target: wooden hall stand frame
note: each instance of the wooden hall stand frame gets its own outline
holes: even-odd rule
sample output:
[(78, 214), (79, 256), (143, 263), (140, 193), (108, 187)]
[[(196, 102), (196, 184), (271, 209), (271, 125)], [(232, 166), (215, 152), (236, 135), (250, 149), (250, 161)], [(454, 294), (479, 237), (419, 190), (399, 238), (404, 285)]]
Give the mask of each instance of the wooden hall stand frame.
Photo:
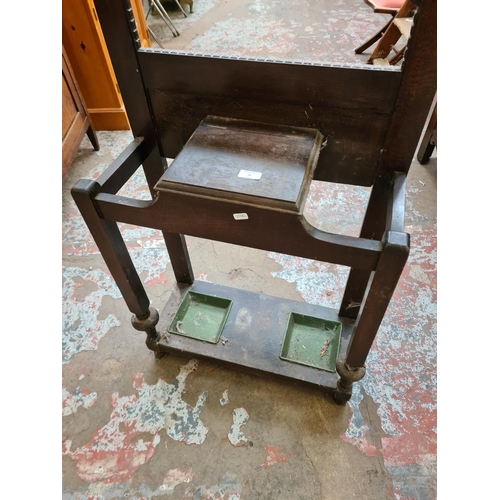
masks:
[[(320, 386), (340, 404), (351, 398), (353, 384), (364, 376), (366, 359), (410, 251), (409, 235), (404, 232), (405, 179), (436, 90), (436, 1), (421, 0), (402, 68), (339, 64), (321, 65), (288, 61), (274, 61), (140, 48), (129, 0), (96, 0), (96, 6), (135, 139), (96, 181), (80, 179), (71, 192), (133, 316), (132, 325), (146, 334), (146, 345), (160, 357), (169, 352), (184, 352)], [(352, 267), (339, 311), (195, 281), (185, 241), (187, 235)], [(311, 226), (302, 215), (310, 179), (373, 187), (359, 237), (327, 233)], [(162, 230), (178, 285), (160, 315), (151, 305), (116, 223), (120, 222)], [(340, 321), (343, 326), (340, 354), (333, 372), (280, 359), (280, 349), (289, 312)], [(228, 298), (233, 301), (222, 335), (230, 342), (209, 343), (166, 331), (187, 291)], [(115, 194), (142, 164), (153, 200), (136, 200)], [(168, 169), (166, 158), (175, 158)]]

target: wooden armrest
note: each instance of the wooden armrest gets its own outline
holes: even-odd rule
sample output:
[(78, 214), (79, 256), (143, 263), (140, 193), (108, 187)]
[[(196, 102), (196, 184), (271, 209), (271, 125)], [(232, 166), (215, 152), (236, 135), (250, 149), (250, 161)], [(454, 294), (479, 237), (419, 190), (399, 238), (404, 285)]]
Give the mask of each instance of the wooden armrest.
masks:
[(148, 157), (151, 151), (147, 148), (143, 137), (139, 137), (134, 139), (125, 149), (106, 169), (98, 178), (96, 181), (100, 186), (100, 192), (112, 194), (116, 194), (142, 164), (144, 160)]

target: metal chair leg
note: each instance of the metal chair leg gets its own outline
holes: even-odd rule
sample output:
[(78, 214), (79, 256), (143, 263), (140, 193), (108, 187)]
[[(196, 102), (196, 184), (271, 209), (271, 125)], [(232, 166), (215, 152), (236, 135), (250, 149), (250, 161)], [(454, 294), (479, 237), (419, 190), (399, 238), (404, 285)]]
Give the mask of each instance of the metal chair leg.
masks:
[(184, 16), (184, 17), (188, 17), (187, 13), (186, 13), (181, 5), (182, 4), (178, 1), (180, 0), (175, 0), (175, 1), (180, 9)]
[(160, 48), (164, 49), (163, 45), (161, 43), (152, 30), (148, 25), (147, 27), (148, 31), (150, 35), (159, 46)]
[(159, 0), (150, 0), (153, 5), (158, 11), (165, 23), (169, 28), (172, 32), (174, 36), (180, 36), (180, 35), (168, 14), (165, 10), (161, 4)]

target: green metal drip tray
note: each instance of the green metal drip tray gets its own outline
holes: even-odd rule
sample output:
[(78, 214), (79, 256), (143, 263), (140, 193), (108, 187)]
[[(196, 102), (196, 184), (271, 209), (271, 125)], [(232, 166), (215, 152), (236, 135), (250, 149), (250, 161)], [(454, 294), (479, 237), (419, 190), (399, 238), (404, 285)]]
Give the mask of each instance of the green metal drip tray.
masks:
[(339, 349), (342, 328), (342, 324), (338, 322), (291, 312), (289, 318), (286, 332), (283, 341), (280, 356), (281, 359), (331, 372), (337, 371), (335, 367)]
[(177, 334), (211, 343), (218, 343), (222, 331), (227, 319), (232, 304), (231, 300), (215, 296), (188, 291), (185, 295), (168, 329), (168, 333)]

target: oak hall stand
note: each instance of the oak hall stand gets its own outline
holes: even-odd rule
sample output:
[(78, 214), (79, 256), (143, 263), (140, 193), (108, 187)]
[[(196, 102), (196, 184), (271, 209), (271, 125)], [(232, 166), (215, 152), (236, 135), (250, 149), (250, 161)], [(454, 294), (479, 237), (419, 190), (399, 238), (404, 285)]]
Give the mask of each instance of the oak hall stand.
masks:
[[(96, 181), (80, 179), (71, 192), (132, 314), (132, 327), (146, 333), (146, 345), (160, 357), (171, 351), (188, 353), (313, 384), (330, 393), (338, 404), (351, 398), (352, 384), (364, 376), (366, 359), (410, 251), (409, 235), (404, 232), (405, 179), (436, 89), (436, 1), (422, 0), (416, 13), (413, 31), (401, 68), (256, 59), (141, 48), (129, 0), (96, 0), (96, 6), (135, 139)], [(352, 267), (339, 311), (194, 280), (184, 235), (193, 236)], [(327, 233), (309, 225), (302, 213), (311, 179), (373, 187), (359, 237)], [(160, 315), (151, 305), (116, 223), (121, 222), (162, 230), (178, 286)], [(342, 323), (340, 353), (332, 371), (287, 361), (280, 356), (290, 313)], [(188, 292), (205, 294), (232, 302), (219, 341), (208, 342), (183, 335), (182, 321), (176, 321), (179, 306)], [(137, 200), (115, 194), (142, 164), (153, 200)], [(175, 159), (168, 169), (166, 158)]]

